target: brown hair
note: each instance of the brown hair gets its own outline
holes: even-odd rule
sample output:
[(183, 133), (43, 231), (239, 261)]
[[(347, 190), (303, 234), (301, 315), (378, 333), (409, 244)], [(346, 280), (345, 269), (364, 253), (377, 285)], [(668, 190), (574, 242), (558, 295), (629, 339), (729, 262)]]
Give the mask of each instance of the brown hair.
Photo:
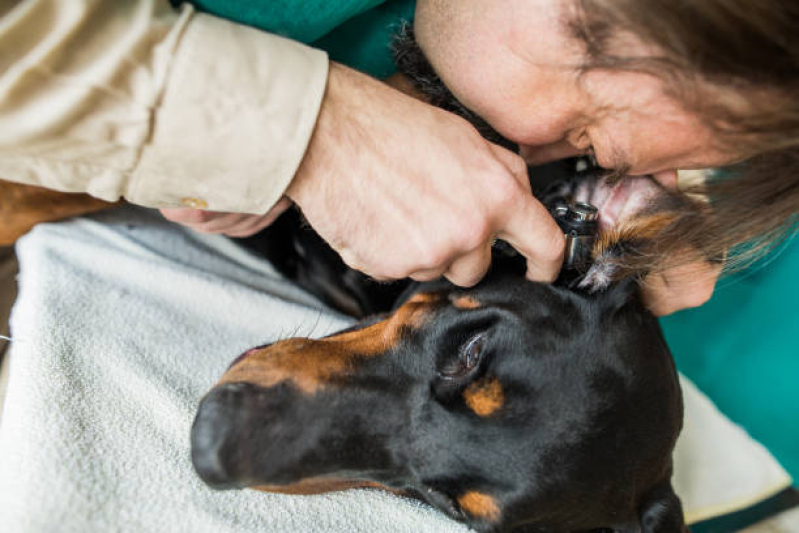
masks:
[[(694, 248), (709, 258), (723, 257), (725, 251), (743, 243), (729, 263), (734, 268), (748, 262), (796, 231), (799, 218), (799, 3), (793, 0), (592, 0), (576, 0), (576, 9), (566, 21), (573, 34), (585, 44), (588, 60), (583, 70), (607, 69), (645, 72), (663, 79), (669, 93), (715, 131), (721, 147), (742, 155), (746, 160), (687, 192), (698, 192), (708, 196), (713, 214), (698, 225), (692, 216), (677, 217), (658, 234), (660, 260), (679, 249)], [(625, 56), (621, 51), (625, 35), (632, 35), (659, 53), (647, 56)]]

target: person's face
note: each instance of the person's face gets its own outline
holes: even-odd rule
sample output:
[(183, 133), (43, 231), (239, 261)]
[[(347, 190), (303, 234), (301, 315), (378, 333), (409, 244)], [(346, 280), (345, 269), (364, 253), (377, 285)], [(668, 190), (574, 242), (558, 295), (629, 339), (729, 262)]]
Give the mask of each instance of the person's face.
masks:
[[(419, 44), (444, 83), (461, 102), (489, 122), (499, 133), (520, 145), (520, 154), (532, 165), (593, 151), (600, 166), (611, 169), (628, 167), (628, 174), (659, 174), (665, 181), (675, 169), (707, 168), (731, 163), (737, 159), (734, 154), (722, 152), (714, 145), (712, 131), (664, 93), (662, 83), (656, 77), (640, 73), (596, 70), (581, 74), (579, 67), (586, 63), (583, 44), (568, 32), (568, 2), (556, 0), (515, 0), (511, 2), (486, 2), (482, 0), (418, 0), (415, 29)], [(629, 56), (649, 53), (642, 43), (629, 39), (620, 52)]]

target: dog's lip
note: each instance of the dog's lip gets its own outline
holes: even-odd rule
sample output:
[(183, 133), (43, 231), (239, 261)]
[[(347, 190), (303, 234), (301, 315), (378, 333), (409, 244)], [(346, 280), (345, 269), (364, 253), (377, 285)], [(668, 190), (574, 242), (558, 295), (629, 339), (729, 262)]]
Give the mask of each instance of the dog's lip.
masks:
[(603, 179), (594, 180), (590, 183), (584, 183), (579, 186), (575, 195), (575, 200), (590, 203), (598, 208), (600, 228), (604, 230), (609, 230), (621, 224), (643, 210), (660, 188), (651, 176), (627, 176), (611, 186)]

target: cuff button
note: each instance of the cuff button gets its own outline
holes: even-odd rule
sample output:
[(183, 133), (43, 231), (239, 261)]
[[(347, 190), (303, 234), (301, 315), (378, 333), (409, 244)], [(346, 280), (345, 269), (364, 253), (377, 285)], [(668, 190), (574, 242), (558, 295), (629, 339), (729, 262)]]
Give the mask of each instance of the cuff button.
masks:
[(196, 209), (204, 209), (208, 208), (208, 203), (201, 199), (189, 197), (181, 198), (181, 203), (184, 207)]

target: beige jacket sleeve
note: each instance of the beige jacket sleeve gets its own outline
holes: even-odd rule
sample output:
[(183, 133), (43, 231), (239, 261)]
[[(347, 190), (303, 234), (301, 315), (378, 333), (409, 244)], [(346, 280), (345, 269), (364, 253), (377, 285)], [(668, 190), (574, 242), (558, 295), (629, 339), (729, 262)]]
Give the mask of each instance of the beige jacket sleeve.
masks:
[(325, 89), (328, 64), (326, 53), (267, 33), (194, 12), (189, 5), (175, 11), (166, 0), (26, 0), (0, 4), (0, 179), (38, 185), (63, 191), (85, 192), (110, 202), (123, 197), (131, 202), (152, 207), (185, 206), (221, 211), (264, 213), (280, 198), (299, 165), (312, 132)]

